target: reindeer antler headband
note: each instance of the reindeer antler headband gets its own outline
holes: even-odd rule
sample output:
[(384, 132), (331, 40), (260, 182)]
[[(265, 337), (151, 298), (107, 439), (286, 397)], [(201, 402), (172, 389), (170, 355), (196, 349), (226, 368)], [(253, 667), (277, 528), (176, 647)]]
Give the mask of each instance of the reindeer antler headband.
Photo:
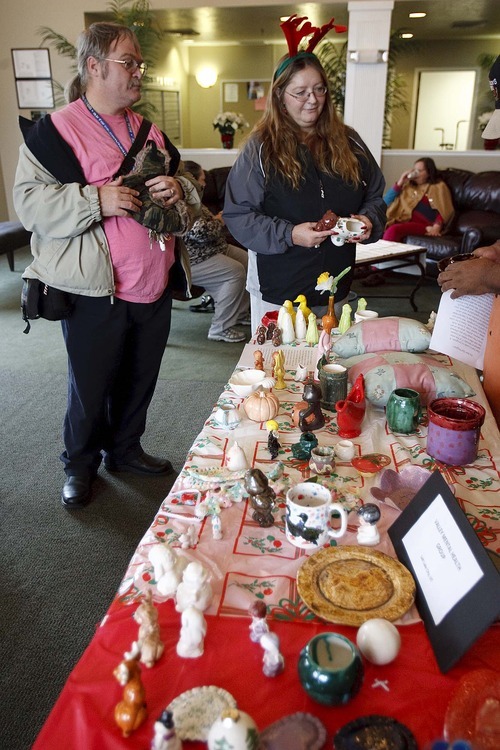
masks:
[[(313, 50), (317, 45), (331, 29), (335, 29), (336, 33), (341, 33), (346, 31), (347, 27), (343, 25), (334, 25), (334, 17), (326, 24), (320, 27), (314, 27), (306, 17), (299, 17), (295, 13), (280, 25), (287, 41), (289, 56), (281, 62), (276, 71), (274, 76), (275, 80), (288, 66), (292, 61), (298, 57), (314, 57)], [(300, 51), (298, 48), (301, 40), (311, 35), (311, 37), (305, 49)]]

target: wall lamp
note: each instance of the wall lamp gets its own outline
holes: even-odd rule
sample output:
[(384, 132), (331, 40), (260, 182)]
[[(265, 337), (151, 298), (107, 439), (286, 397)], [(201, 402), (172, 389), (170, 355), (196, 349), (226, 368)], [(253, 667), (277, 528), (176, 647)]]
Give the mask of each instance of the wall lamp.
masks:
[(201, 68), (196, 72), (195, 77), (198, 84), (203, 88), (209, 88), (214, 86), (217, 81), (218, 74), (214, 67), (206, 66)]
[(359, 64), (371, 64), (384, 63), (388, 62), (389, 54), (388, 50), (379, 50), (363, 49), (361, 50), (353, 50), (348, 51), (348, 62)]

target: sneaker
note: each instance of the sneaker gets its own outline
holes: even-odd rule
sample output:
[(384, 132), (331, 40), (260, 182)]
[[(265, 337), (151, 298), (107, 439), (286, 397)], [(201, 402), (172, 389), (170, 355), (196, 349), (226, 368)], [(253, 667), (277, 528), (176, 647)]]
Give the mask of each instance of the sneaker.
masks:
[(239, 343), (245, 341), (246, 335), (242, 332), (238, 331), (234, 328), (228, 328), (220, 333), (208, 334), (208, 339), (215, 341), (222, 341), (228, 343)]
[(209, 295), (202, 296), (200, 304), (196, 305), (190, 305), (189, 307), (190, 311), (194, 312), (213, 313), (215, 309), (215, 304), (213, 298)]

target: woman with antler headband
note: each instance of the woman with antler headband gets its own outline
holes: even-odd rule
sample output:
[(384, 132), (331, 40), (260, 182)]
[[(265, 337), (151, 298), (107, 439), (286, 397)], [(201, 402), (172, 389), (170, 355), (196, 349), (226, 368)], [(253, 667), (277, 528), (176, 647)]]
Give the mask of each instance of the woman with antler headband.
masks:
[[(345, 27), (334, 26), (333, 21), (318, 29), (311, 26), (307, 19), (293, 16), (282, 25), (288, 42), (289, 54), (280, 61), (275, 71), (264, 115), (254, 128), (232, 167), (227, 183), (223, 216), (228, 228), (237, 240), (249, 249), (247, 288), (251, 295), (252, 329), (256, 329), (266, 311), (279, 309), (285, 300), (305, 293), (309, 305), (318, 316), (324, 313), (324, 298), (315, 288), (317, 277), (326, 270), (334, 277), (350, 265), (351, 271), (340, 281), (335, 297), (339, 315), (350, 289), (355, 262), (355, 241), (377, 241), (382, 235), (385, 224), (385, 206), (382, 196), (385, 183), (380, 169), (366, 146), (355, 131), (343, 124), (337, 114), (329, 93), (326, 73), (312, 49), (329, 30), (344, 31)], [(351, 216), (361, 220), (365, 228), (359, 237), (339, 247), (330, 242), (334, 229), (317, 229), (318, 222), (329, 209), (342, 218)], [(297, 51), (300, 38), (312, 35), (307, 50)]]

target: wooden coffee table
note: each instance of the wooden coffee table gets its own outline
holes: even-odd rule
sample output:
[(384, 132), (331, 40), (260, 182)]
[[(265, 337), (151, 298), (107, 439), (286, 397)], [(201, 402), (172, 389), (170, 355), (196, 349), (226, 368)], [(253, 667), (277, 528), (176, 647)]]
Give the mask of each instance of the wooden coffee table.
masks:
[[(394, 270), (412, 267), (416, 269), (416, 283), (408, 298), (414, 310), (418, 310), (414, 298), (425, 277), (425, 263), (426, 249), (418, 246), (384, 240), (380, 240), (374, 243), (366, 244), (357, 244), (356, 251), (356, 267), (369, 266), (390, 261), (389, 270)], [(406, 299), (407, 295), (374, 295), (370, 293), (363, 295), (368, 297), (387, 296)]]

